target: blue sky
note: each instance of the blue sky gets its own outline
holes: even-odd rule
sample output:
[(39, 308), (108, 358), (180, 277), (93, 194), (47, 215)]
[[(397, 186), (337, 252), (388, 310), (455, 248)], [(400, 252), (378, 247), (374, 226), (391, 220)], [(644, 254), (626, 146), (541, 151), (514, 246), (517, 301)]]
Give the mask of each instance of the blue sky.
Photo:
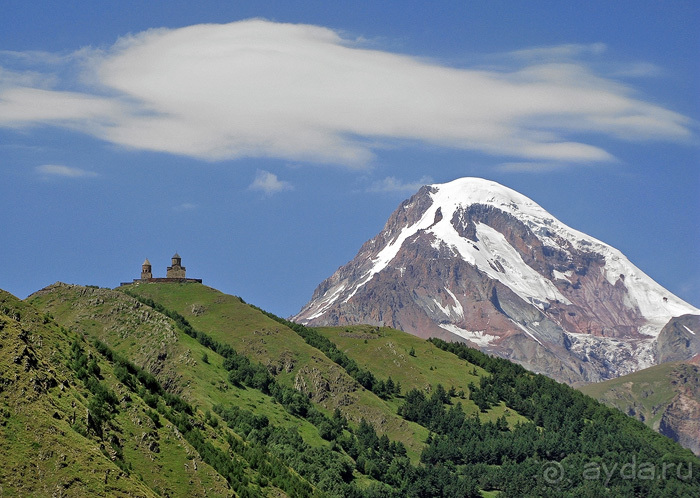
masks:
[(698, 2), (505, 2), (331, 2), (93, 1), (40, 2), (5, 0), (0, 7), (0, 287), (21, 297), (56, 281), (112, 287), (136, 277), (146, 256), (160, 277), (177, 250), (191, 277), (280, 315), (289, 317), (308, 301), (316, 285), (353, 257), (363, 242), (376, 235), (397, 205), (425, 183), (442, 183), (465, 175), (492, 179), (527, 195), (568, 225), (613, 245), (660, 284), (695, 306), (700, 306), (700, 35)]

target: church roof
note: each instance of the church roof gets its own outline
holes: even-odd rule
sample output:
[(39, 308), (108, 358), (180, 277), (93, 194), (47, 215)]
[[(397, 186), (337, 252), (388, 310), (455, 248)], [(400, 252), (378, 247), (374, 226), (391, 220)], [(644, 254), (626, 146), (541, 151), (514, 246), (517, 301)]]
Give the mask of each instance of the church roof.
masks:
[(176, 258), (181, 259), (181, 258), (177, 252), (176, 252), (172, 258)]
[(150, 266), (151, 264), (149, 260), (147, 259), (149, 258), (146, 258), (143, 264), (144, 265), (148, 265)]

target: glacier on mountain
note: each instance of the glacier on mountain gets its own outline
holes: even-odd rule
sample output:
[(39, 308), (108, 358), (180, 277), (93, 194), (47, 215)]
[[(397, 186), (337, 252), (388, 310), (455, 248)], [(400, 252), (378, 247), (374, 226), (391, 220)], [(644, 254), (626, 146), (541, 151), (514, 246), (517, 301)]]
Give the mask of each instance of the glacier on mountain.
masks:
[(595, 381), (595, 369), (608, 369), (601, 379), (653, 364), (653, 341), (672, 318), (687, 314), (699, 315), (700, 311), (667, 291), (633, 264), (618, 250), (561, 222), (531, 199), (495, 182), (477, 178), (461, 178), (448, 183), (425, 186), (393, 213), (383, 230), (361, 248), (357, 256), (318, 287), (311, 301), (292, 319), (309, 324), (370, 323), (391, 325), (422, 336), (445, 334), (470, 341), (481, 348), (526, 363), (534, 353), (516, 337), (522, 333), (545, 351), (550, 363), (565, 362), (572, 383), (578, 377)]

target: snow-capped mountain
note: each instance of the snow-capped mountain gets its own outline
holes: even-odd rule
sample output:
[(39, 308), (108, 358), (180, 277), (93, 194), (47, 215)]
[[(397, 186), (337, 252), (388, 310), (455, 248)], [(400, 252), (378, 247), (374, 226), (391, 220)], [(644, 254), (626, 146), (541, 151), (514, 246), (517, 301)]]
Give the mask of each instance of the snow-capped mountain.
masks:
[[(597, 381), (625, 374), (662, 362), (669, 341), (686, 344), (679, 354), (687, 359), (700, 352), (700, 311), (662, 288), (613, 247), (563, 224), (530, 199), (495, 182), (476, 178), (463, 178), (448, 183), (425, 186), (398, 207), (379, 234), (364, 244), (355, 258), (318, 286), (310, 301), (292, 320), (311, 325), (340, 325), (362, 323), (391, 326), (419, 336), (464, 340), (486, 351), (518, 361), (529, 368), (569, 383)], [(684, 319), (685, 328), (663, 327), (681, 315), (698, 315)], [(668, 339), (662, 329), (685, 335)]]

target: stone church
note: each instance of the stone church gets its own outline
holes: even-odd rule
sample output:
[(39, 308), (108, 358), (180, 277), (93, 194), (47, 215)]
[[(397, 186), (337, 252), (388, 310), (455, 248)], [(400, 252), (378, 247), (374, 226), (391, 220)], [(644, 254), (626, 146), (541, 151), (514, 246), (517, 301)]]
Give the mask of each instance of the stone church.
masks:
[[(171, 266), (168, 266), (166, 272), (166, 278), (161, 278), (153, 277), (151, 262), (146, 258), (142, 265), (141, 272), (141, 279), (133, 279), (133, 283), (142, 282), (193, 282), (202, 283), (202, 279), (186, 278), (186, 267), (182, 266), (181, 258), (177, 252), (171, 257)], [(127, 285), (127, 283), (121, 285)]]

